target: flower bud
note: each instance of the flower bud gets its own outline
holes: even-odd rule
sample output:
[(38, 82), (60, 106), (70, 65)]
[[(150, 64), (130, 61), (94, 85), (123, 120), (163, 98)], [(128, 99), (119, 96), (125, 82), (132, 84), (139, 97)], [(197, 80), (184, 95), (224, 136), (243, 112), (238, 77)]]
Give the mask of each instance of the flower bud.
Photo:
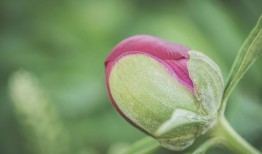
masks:
[(117, 45), (108, 56), (105, 62), (106, 72), (106, 82), (109, 95), (112, 103), (118, 112), (129, 122), (144, 132), (158, 140), (161, 145), (172, 150), (183, 150), (192, 144), (196, 138), (206, 132), (212, 125), (215, 121), (217, 116), (217, 112), (220, 106), (223, 92), (223, 79), (219, 67), (209, 58), (203, 54), (180, 45), (147, 35), (138, 35), (124, 40)]

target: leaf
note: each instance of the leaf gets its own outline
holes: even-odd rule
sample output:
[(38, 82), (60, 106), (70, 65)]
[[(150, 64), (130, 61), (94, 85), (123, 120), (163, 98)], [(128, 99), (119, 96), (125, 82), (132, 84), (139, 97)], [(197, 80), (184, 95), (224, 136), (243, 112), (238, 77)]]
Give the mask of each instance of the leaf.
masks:
[[(185, 149), (191, 146), (194, 142), (196, 138), (202, 135), (209, 129), (213, 122), (213, 118), (215, 117), (197, 115), (196, 113), (187, 110), (181, 109), (176, 109), (170, 119), (169, 119), (165, 122), (158, 128), (154, 134), (158, 139), (159, 142), (162, 146), (174, 151), (180, 151)], [(173, 133), (176, 132), (175, 134)]]
[(145, 137), (140, 140), (139, 140), (129, 147), (129, 148), (125, 154), (148, 154), (156, 150), (160, 147), (159, 143), (154, 139), (151, 137)]
[(231, 69), (229, 76), (228, 81), (225, 88), (224, 93), (223, 99), (223, 103), (220, 109), (220, 112), (224, 112), (225, 107), (227, 100), (229, 96), (236, 86), (240, 80), (244, 75), (247, 71), (262, 54), (262, 17), (261, 15), (256, 25), (251, 32), (240, 49)]
[(193, 112), (186, 110), (180, 109), (176, 109), (173, 113), (172, 117), (161, 125), (157, 130), (155, 133), (156, 136), (160, 136), (176, 128), (177, 127), (188, 124), (193, 123), (201, 123), (205, 124), (209, 122), (209, 119), (204, 117), (205, 116), (199, 116), (197, 115)]

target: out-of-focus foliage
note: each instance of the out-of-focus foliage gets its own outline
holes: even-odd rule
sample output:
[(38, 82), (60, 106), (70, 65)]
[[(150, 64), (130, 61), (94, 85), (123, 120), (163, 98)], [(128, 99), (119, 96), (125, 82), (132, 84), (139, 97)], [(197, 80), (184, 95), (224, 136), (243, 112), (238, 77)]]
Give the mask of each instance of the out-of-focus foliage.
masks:
[[(63, 153), (86, 154), (120, 154), (130, 144), (145, 135), (134, 128), (119, 116), (110, 104), (107, 96), (104, 79), (104, 70), (103, 61), (111, 49), (121, 40), (135, 34), (148, 34), (184, 44), (191, 48), (204, 52), (218, 63), (226, 77), (240, 46), (262, 12), (262, 0), (235, 0), (229, 1), (223, 0), (181, 1), (165, 0), (161, 1), (141, 0), (61, 0), (57, 1), (47, 0), (0, 0), (0, 120), (0, 154), (18, 154), (43, 153), (50, 154)], [(262, 151), (262, 132), (262, 60), (258, 60), (254, 67), (249, 71), (230, 100), (227, 110), (227, 117), (235, 129), (246, 139)], [(171, 153), (169, 150), (161, 149), (155, 153)], [(212, 150), (208, 153), (217, 153), (217, 150)]]

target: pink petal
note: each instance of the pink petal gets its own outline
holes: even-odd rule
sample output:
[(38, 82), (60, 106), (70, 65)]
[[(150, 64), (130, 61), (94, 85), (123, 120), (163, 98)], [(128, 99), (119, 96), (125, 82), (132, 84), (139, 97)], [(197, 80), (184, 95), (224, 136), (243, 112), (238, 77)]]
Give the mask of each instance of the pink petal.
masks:
[(113, 61), (117, 60), (121, 55), (127, 54), (133, 52), (139, 52), (148, 54), (158, 58), (166, 62), (172, 69), (177, 78), (186, 86), (192, 90), (194, 89), (194, 87), (191, 79), (190, 79), (188, 70), (187, 66), (187, 62), (189, 58), (188, 51), (191, 50), (179, 44), (168, 42), (168, 41), (151, 36), (147, 35), (138, 35), (126, 39), (119, 43), (111, 52), (107, 58), (105, 62), (106, 67), (108, 74), (105, 76), (109, 76), (110, 71), (112, 67), (112, 63), (109, 68), (109, 63), (115, 62)]
[(152, 36), (146, 35), (138, 35), (126, 39), (119, 43), (111, 52), (107, 58), (105, 62), (105, 64), (110, 61), (114, 60), (121, 55), (128, 52), (133, 51), (137, 51), (144, 52), (159, 58), (160, 59), (169, 59), (174, 60), (184, 58), (189, 58), (187, 51), (189, 51), (189, 49), (181, 45), (174, 43), (169, 42), (165, 40), (157, 38)]
[(185, 59), (173, 60), (165, 60), (165, 61), (173, 70), (180, 81), (186, 86), (192, 90), (194, 89), (193, 83), (189, 75), (189, 72), (187, 66), (188, 59), (183, 58)]

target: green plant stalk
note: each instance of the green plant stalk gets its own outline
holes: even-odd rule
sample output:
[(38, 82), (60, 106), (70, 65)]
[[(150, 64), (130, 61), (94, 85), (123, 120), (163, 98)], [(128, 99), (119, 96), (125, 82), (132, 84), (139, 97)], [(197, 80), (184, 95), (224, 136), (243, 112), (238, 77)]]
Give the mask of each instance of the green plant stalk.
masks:
[(203, 143), (196, 149), (192, 152), (190, 153), (195, 154), (204, 154), (211, 148), (215, 146), (220, 145), (224, 142), (224, 138), (219, 136), (220, 137), (214, 137), (210, 139), (209, 139)]
[(260, 152), (253, 147), (234, 130), (227, 121), (224, 116), (225, 109), (230, 95), (237, 85), (241, 79), (247, 71), (262, 54), (262, 17), (261, 15), (256, 25), (251, 32), (240, 49), (232, 67), (230, 73), (228, 81), (225, 88), (221, 106), (219, 110), (219, 117), (217, 122), (215, 126), (209, 131), (212, 136), (221, 136), (226, 140), (222, 144), (231, 150), (236, 153), (243, 154), (249, 153), (254, 154), (259, 154)]
[(129, 147), (125, 153), (126, 154), (148, 154), (153, 152), (159, 148), (161, 147), (159, 143), (154, 139), (153, 138), (148, 136), (149, 137), (145, 137), (137, 141)]
[(251, 145), (244, 139), (233, 129), (225, 118), (224, 116), (220, 116), (217, 122), (213, 128), (208, 132), (211, 137), (219, 137), (223, 138), (223, 142), (219, 142), (233, 152), (237, 154), (262, 154), (258, 150)]

